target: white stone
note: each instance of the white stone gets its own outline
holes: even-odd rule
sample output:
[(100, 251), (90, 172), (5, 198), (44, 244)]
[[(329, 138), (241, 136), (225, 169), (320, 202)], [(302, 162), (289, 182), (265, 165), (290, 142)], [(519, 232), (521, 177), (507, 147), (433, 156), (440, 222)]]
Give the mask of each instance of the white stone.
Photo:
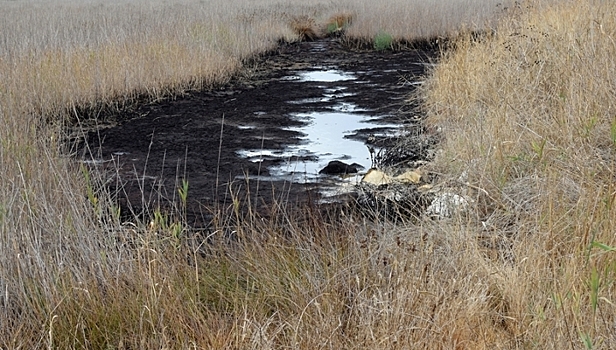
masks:
[(439, 218), (439, 219), (452, 217), (454, 215), (463, 211), (468, 207), (470, 200), (460, 195), (453, 193), (447, 192), (438, 195), (427, 208), (425, 213), (429, 216)]

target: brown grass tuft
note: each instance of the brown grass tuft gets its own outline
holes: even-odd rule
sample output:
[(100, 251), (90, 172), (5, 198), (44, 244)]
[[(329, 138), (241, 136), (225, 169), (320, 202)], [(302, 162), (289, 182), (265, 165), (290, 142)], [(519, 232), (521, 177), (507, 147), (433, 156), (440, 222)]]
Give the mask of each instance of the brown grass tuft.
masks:
[(330, 17), (326, 24), (324, 32), (325, 32), (325, 35), (338, 35), (344, 32), (352, 23), (353, 19), (353, 15), (349, 13), (339, 13), (331, 17)]
[(316, 30), (316, 23), (315, 19), (306, 15), (296, 16), (291, 19), (290, 25), (294, 33), (298, 35), (300, 41), (314, 41), (319, 37)]

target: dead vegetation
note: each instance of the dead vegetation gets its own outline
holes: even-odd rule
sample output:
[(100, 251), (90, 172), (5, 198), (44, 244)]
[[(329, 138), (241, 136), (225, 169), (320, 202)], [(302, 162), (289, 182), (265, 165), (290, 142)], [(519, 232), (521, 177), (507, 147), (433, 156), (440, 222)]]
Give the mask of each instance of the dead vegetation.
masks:
[[(461, 36), (423, 87), (423, 101), (431, 128), (439, 130), (444, 141), (431, 170), (444, 182), (474, 198), (474, 206), (463, 215), (442, 221), (391, 222), (377, 215), (371, 221), (344, 208), (328, 214), (308, 207), (304, 213), (291, 215), (281, 202), (272, 207), (272, 217), (245, 216), (234, 208), (220, 213), (211, 232), (189, 232), (182, 222), (160, 214), (150, 223), (121, 223), (114, 202), (100, 189), (96, 175), (83, 171), (61, 152), (58, 127), (42, 122), (51, 116), (61, 121), (73, 107), (109, 102), (145, 92), (154, 98), (223, 81), (241, 62), (241, 57), (269, 47), (281, 37), (298, 37), (278, 15), (289, 9), (273, 9), (259, 2), (254, 9), (232, 1), (220, 11), (187, 4), (185, 8), (152, 7), (147, 9), (115, 4), (114, 11), (99, 11), (91, 5), (61, 4), (57, 13), (28, 4), (2, 4), (2, 44), (0, 71), (0, 348), (354, 348), (397, 349), (420, 348), (616, 348), (614, 297), (615, 266), (614, 153), (616, 141), (614, 102), (616, 16), (610, 2), (572, 0), (550, 5), (530, 2), (499, 10), (507, 16), (485, 37)], [(442, 23), (468, 15), (438, 7), (427, 16), (405, 2), (373, 2), (343, 9), (354, 15), (345, 34), (370, 37), (384, 29), (398, 39), (444, 34)], [(343, 10), (316, 2), (293, 12), (299, 18), (327, 18)], [(412, 22), (411, 9), (435, 27)], [(473, 7), (462, 1), (448, 4), (470, 11)], [(23, 20), (24, 9), (32, 10), (32, 21)], [(77, 22), (92, 30), (67, 26)], [(83, 33), (104, 33), (98, 38)], [(42, 27), (23, 27), (38, 22)]]
[(319, 36), (317, 33), (316, 22), (313, 18), (303, 15), (304, 16), (295, 17), (292, 19), (290, 24), (293, 31), (299, 38), (299, 40), (306, 41), (312, 41), (316, 40)]
[(614, 99), (613, 78), (616, 73), (614, 36), (616, 32), (613, 8), (604, 2), (567, 1), (555, 4), (525, 2), (510, 10), (510, 16), (499, 24), (495, 32), (479, 40), (470, 36), (456, 43), (456, 50), (446, 55), (424, 89), (429, 123), (441, 130), (445, 140), (434, 167), (459, 183), (460, 190), (472, 195), (481, 204), (465, 224), (473, 237), (484, 236), (497, 238), (494, 247), (511, 262), (497, 268), (500, 273), (507, 273), (509, 286), (498, 293), (511, 304), (507, 307), (507, 323), (524, 332), (524, 341), (550, 348), (585, 347), (610, 348), (616, 346), (612, 330), (614, 319), (613, 248), (616, 244), (614, 233), (613, 186), (614, 160)]
[(353, 15), (349, 13), (339, 13), (330, 17), (323, 25), (319, 25), (315, 19), (306, 15), (298, 16), (291, 18), (290, 25), (294, 33), (298, 36), (299, 40), (308, 41), (313, 41), (319, 38), (335, 36), (342, 36), (352, 23)]

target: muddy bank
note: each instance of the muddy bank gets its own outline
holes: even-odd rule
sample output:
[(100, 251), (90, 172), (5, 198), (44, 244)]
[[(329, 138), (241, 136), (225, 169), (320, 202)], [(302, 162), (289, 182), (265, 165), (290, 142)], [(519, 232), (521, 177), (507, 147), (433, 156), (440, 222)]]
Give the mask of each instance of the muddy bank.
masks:
[[(227, 208), (233, 204), (233, 198), (244, 200), (249, 198), (252, 205), (263, 213), (267, 212), (275, 201), (291, 204), (313, 201), (319, 197), (319, 181), (293, 182), (280, 174), (283, 164), (318, 164), (328, 157), (346, 161), (351, 158), (346, 151), (346, 147), (357, 148), (353, 156), (368, 169), (372, 164), (374, 155), (369, 150), (386, 148), (395, 142), (402, 126), (415, 133), (421, 133), (422, 129), (405, 100), (436, 55), (428, 50), (408, 50), (397, 52), (373, 52), (348, 50), (336, 39), (284, 44), (274, 51), (256, 58), (248, 64), (244, 71), (226, 85), (210, 91), (190, 92), (181, 97), (142, 105), (129, 111), (100, 117), (106, 126), (87, 131), (80, 152), (81, 160), (105, 172), (109, 184), (125, 213), (131, 208), (138, 214), (146, 207), (168, 207), (178, 203), (178, 188), (184, 178), (189, 185), (186, 211), (190, 222), (198, 226), (208, 222), (213, 208)], [(315, 113), (332, 122), (357, 115), (362, 127), (349, 130), (340, 138), (358, 141), (353, 145), (332, 146), (330, 150), (311, 151), (305, 133)], [(420, 150), (412, 150), (406, 160), (421, 159), (426, 156)], [(322, 72), (351, 77), (347, 79), (317, 78)], [(316, 131), (317, 137), (329, 127)]]

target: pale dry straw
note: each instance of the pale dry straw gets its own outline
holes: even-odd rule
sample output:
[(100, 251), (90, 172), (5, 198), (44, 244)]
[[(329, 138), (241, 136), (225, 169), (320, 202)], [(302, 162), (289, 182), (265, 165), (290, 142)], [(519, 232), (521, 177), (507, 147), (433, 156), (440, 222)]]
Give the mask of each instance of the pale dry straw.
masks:
[(599, 1), (567, 1), (546, 3), (523, 2), (493, 33), (479, 38), (470, 36), (456, 43), (456, 49), (445, 57), (425, 87), (426, 105), (430, 123), (443, 133), (445, 140), (435, 165), (438, 171), (450, 174), (452, 179), (464, 174), (461, 188), (475, 194), (479, 206), (475, 216), (469, 219), (472, 236), (495, 237), (505, 242), (502, 251), (510, 253), (511, 265), (497, 266), (492, 276), (507, 306), (506, 322), (523, 343), (546, 348), (561, 348), (600, 345), (610, 348), (616, 345), (612, 326), (615, 320), (613, 270), (614, 253), (604, 250), (616, 246), (613, 178), (616, 129), (614, 77), (616, 73), (616, 14), (611, 3)]

